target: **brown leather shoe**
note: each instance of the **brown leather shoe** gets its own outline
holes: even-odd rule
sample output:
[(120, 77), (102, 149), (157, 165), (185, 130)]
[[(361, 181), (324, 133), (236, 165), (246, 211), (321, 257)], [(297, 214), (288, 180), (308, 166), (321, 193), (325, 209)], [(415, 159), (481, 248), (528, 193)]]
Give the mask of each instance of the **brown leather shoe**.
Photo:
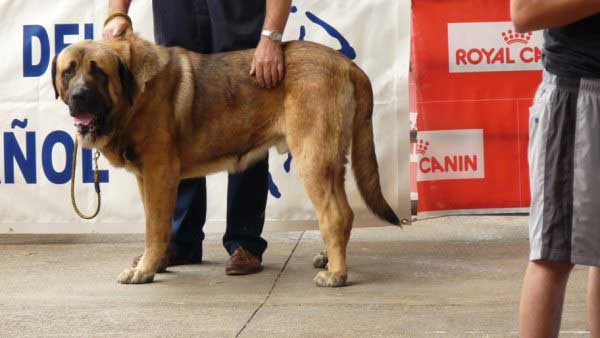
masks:
[[(179, 256), (173, 249), (168, 249), (167, 255), (162, 258), (157, 269), (157, 273), (161, 273), (166, 272), (166, 269), (171, 266), (185, 265), (194, 264), (200, 264), (202, 261), (201, 249), (199, 254), (195, 252), (186, 256)], [(136, 268), (143, 255), (138, 256), (134, 257), (132, 267)]]
[(253, 254), (241, 247), (238, 247), (227, 261), (225, 267), (225, 273), (228, 275), (245, 275), (257, 273), (262, 271), (263, 267), (259, 258), (253, 255)]

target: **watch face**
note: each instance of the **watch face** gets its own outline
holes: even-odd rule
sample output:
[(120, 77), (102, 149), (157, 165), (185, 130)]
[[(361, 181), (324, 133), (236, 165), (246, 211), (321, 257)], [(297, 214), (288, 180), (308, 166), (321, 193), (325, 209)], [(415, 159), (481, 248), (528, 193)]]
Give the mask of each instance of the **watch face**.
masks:
[(272, 40), (281, 41), (282, 37), (282, 34), (278, 32), (272, 32), (270, 36), (270, 37)]

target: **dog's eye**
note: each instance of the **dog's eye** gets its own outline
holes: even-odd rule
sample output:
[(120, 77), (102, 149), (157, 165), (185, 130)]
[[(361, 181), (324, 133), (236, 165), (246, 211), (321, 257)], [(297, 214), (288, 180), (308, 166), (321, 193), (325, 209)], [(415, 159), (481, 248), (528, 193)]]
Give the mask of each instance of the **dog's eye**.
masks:
[(62, 76), (67, 80), (74, 76), (76, 65), (74, 61), (72, 61), (69, 67), (63, 71), (63, 75)]
[(93, 76), (102, 80), (106, 80), (109, 78), (108, 77), (104, 71), (99, 67), (97, 66), (96, 62), (92, 61), (91, 60), (90, 66), (91, 64), (91, 73)]

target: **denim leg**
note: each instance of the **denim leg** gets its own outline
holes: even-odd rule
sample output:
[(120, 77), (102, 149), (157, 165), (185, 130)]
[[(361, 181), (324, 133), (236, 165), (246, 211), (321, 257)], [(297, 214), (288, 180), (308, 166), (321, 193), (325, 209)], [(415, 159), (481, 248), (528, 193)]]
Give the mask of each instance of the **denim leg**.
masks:
[(203, 232), (203, 228), (206, 218), (206, 182), (205, 178), (195, 178), (181, 181), (178, 187), (176, 208), (175, 207), (172, 225), (172, 237), (170, 247), (176, 251), (179, 255), (185, 255), (189, 254), (191, 250), (196, 250), (201, 249), (201, 244), (205, 236)]
[(241, 173), (229, 174), (228, 191), (227, 218), (227, 225), (225, 234), (223, 238), (223, 244), (230, 255), (237, 247), (242, 246), (260, 259), (267, 247), (267, 243), (261, 236), (265, 218), (265, 210), (267, 201), (268, 185), (268, 159), (264, 159)]

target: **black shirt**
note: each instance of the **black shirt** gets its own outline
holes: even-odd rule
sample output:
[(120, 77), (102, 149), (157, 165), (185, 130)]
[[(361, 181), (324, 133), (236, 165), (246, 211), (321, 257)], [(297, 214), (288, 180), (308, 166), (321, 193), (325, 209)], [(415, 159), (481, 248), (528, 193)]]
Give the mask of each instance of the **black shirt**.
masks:
[(557, 28), (548, 29), (544, 31), (543, 63), (546, 70), (553, 74), (564, 77), (591, 78), (600, 78), (600, 14), (595, 15), (571, 24)]
[(179, 46), (196, 52), (209, 53), (255, 48), (258, 44), (265, 16), (266, 6), (266, 0), (153, 0), (154, 35), (156, 43), (166, 46)]

